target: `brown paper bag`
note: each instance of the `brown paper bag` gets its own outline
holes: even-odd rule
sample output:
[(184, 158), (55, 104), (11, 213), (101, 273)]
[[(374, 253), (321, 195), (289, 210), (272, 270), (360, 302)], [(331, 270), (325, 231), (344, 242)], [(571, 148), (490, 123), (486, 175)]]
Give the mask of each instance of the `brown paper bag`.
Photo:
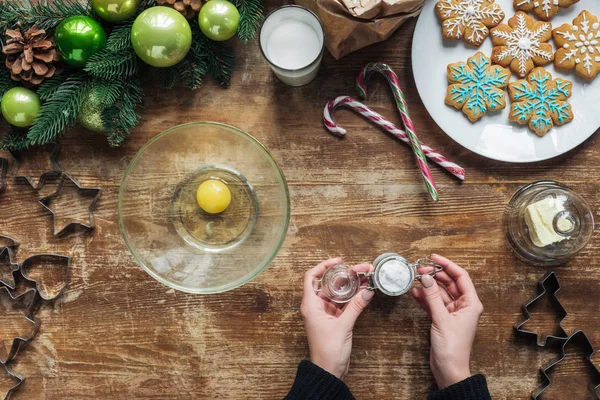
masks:
[(385, 40), (409, 18), (419, 14), (426, 0), (295, 0), (296, 4), (306, 7), (316, 13), (323, 23), (326, 33), (326, 45), (330, 53), (337, 59), (368, 45)]

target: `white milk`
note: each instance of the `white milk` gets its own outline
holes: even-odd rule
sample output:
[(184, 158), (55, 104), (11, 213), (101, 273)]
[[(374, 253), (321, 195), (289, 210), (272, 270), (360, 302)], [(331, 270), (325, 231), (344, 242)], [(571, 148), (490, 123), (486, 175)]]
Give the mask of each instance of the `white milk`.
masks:
[(321, 49), (321, 44), (317, 35), (313, 28), (306, 23), (292, 19), (285, 19), (275, 28), (267, 40), (266, 55), (271, 62), (281, 68), (291, 70), (303, 68), (309, 65), (319, 56)]

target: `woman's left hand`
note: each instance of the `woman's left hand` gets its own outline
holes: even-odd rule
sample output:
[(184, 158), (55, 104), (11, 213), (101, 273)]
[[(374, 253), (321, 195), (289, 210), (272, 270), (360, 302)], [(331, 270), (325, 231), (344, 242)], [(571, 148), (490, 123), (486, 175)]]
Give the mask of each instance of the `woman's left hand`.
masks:
[[(313, 286), (314, 280), (320, 278), (329, 267), (342, 263), (342, 258), (335, 258), (324, 262), (307, 272), (304, 281), (304, 291), (301, 308), (301, 313), (303, 317), (309, 345), (310, 358), (313, 363), (341, 379), (348, 373), (352, 344), (353, 328), (358, 317), (366, 307), (374, 296), (374, 292), (364, 289), (342, 308), (315, 292)], [(362, 264), (352, 267), (356, 272), (370, 272), (374, 268), (369, 264)]]

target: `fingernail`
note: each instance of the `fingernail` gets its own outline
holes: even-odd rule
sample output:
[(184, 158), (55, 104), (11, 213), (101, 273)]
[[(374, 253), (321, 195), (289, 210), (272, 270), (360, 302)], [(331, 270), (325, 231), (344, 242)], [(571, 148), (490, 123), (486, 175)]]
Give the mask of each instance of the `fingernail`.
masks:
[(370, 301), (374, 296), (374, 291), (370, 290), (363, 290), (362, 294), (362, 298), (366, 301)]
[(429, 275), (425, 275), (421, 277), (421, 282), (423, 286), (423, 287), (428, 288), (432, 287), (434, 283), (434, 279)]
[(439, 257), (439, 255), (435, 253), (433, 253), (432, 252), (431, 257)]

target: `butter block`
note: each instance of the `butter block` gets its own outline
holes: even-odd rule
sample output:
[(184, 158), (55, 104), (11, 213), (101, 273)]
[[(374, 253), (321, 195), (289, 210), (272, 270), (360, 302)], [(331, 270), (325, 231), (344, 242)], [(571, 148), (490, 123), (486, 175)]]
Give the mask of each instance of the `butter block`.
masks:
[[(529, 229), (530, 237), (535, 246), (540, 247), (545, 247), (563, 241), (569, 237), (560, 235), (554, 231), (553, 222), (557, 214), (565, 209), (561, 200), (553, 197), (548, 197), (544, 199), (528, 206), (525, 211), (525, 220), (526, 224)], [(571, 223), (568, 221), (558, 221), (559, 224)], [(558, 228), (563, 230), (563, 227)]]

